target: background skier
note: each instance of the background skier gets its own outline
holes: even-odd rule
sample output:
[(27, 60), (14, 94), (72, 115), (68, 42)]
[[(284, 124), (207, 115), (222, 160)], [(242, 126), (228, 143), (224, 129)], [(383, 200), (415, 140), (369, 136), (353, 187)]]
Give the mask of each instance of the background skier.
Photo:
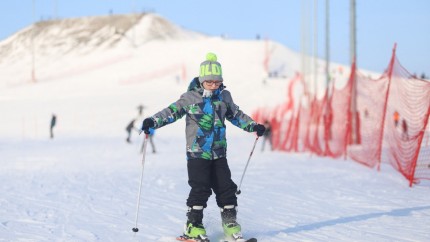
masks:
[(134, 124), (136, 120), (137, 119), (132, 119), (126, 127), (127, 136), (126, 141), (127, 143), (131, 143), (131, 133), (134, 128)]
[(272, 141), (272, 131), (271, 126), (268, 120), (267, 120), (264, 122), (265, 130), (263, 137), (262, 147), (261, 151), (264, 151), (265, 147), (266, 140), (267, 141), (268, 141), (270, 146), (270, 150), (273, 150)]
[[(149, 132), (148, 139), (149, 137), (149, 142), (152, 148), (152, 153), (156, 154), (156, 150), (155, 145), (153, 140), (154, 138), (155, 133), (155, 129), (151, 128), (149, 128)], [(144, 149), (144, 143), (142, 143), (140, 153), (143, 153)]]
[(55, 114), (52, 114), (50, 125), (50, 138), (53, 139), (54, 137), (54, 135), (53, 130), (56, 124), (56, 120), (57, 118)]
[(184, 230), (184, 235), (179, 237), (178, 240), (195, 239), (199, 241), (209, 241), (203, 223), (203, 209), (207, 207), (207, 202), (213, 190), (216, 195), (216, 202), (221, 211), (222, 224), (225, 235), (239, 241), (242, 239), (241, 226), (236, 222), (237, 208), (237, 199), (236, 195), (237, 185), (231, 180), (231, 174), (226, 157), (227, 144), (226, 139), (226, 129), (225, 118), (234, 125), (248, 132), (257, 132), (257, 136), (262, 136), (265, 130), (264, 126), (253, 121), (248, 115), (244, 114), (234, 102), (230, 93), (223, 84), (222, 69), (215, 54), (209, 52), (200, 66), (200, 76), (193, 79), (188, 88), (187, 92), (181, 95), (180, 99), (164, 109), (143, 121), (142, 128), (148, 135), (150, 128), (159, 128), (176, 121), (186, 115), (186, 147), (188, 175), (188, 182), (191, 188), (186, 204), (188, 206), (187, 221)]

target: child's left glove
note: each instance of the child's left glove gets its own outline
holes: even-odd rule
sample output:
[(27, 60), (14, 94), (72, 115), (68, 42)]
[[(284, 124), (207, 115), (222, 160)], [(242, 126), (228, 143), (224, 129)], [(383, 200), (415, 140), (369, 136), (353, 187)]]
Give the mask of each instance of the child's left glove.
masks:
[(260, 124), (258, 124), (254, 126), (253, 130), (256, 131), (258, 137), (259, 135), (259, 137), (262, 136), (264, 134), (266, 129), (264, 125)]
[(155, 123), (154, 122), (151, 118), (147, 118), (143, 121), (141, 130), (143, 130), (145, 134), (149, 134), (150, 133), (149, 129), (154, 127)]

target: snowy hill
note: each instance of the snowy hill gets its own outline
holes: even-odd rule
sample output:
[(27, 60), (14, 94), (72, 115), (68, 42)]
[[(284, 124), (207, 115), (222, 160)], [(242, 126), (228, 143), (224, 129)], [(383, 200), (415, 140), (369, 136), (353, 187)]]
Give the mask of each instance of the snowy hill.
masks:
[[(32, 82), (32, 61), (30, 33), (35, 26), (31, 26), (0, 42), (0, 166), (0, 241), (113, 241), (172, 242), (181, 231), (185, 218), (185, 202), (188, 192), (186, 172), (184, 126), (184, 120), (157, 130), (155, 138), (158, 153), (147, 153), (138, 228), (140, 233), (133, 233), (142, 157), (139, 153), (142, 137), (133, 132), (132, 143), (127, 145), (125, 127), (131, 119), (150, 115), (173, 102), (185, 91), (190, 80), (196, 75), (207, 51), (215, 52), (222, 66), (226, 86), (232, 93), (235, 102), (248, 114), (261, 107), (272, 107), (284, 101), (288, 81), (299, 69), (299, 54), (276, 42), (227, 40), (217, 37), (205, 36), (179, 27), (155, 14), (107, 16), (40, 22), (35, 37), (35, 82)], [(246, 175), (239, 201), (239, 219), (245, 235), (254, 236), (264, 242), (307, 241), (429, 241), (430, 206), (428, 200), (430, 189), (429, 184), (417, 185), (412, 190), (399, 174), (385, 166), (381, 174), (355, 163), (311, 157), (305, 154), (292, 154), (263, 151), (259, 140)], [(250, 134), (228, 125), (229, 159), (234, 181), (238, 183), (255, 138), (254, 134)], [(221, 237), (220, 215), (212, 196), (203, 221), (213, 242)], [(49, 124), (52, 112), (58, 116), (54, 140), (49, 140)], [(277, 71), (282, 77), (269, 79), (263, 62), (270, 52), (269, 72)], [(138, 117), (137, 107), (140, 103), (145, 106), (144, 115)], [(344, 77), (349, 75), (345, 66)]]
[[(136, 105), (144, 104), (148, 114), (166, 106), (177, 99), (186, 89), (190, 80), (198, 74), (199, 66), (207, 52), (211, 51), (216, 53), (222, 65), (227, 88), (235, 94), (237, 104), (249, 113), (262, 106), (275, 106), (284, 100), (288, 77), (292, 77), (298, 69), (298, 55), (278, 43), (259, 41), (246, 41), (226, 40), (216, 37), (206, 37), (188, 30), (184, 30), (153, 14), (141, 15), (139, 20), (131, 28), (130, 21), (136, 15), (112, 17), (118, 19), (115, 23), (108, 21), (111, 17), (90, 17), (82, 19), (61, 20), (42, 23), (44, 27), (37, 33), (37, 46), (35, 53), (35, 83), (32, 82), (32, 54), (24, 49), (29, 42), (28, 34), (32, 30), (26, 29), (0, 43), (0, 48), (8, 49), (0, 65), (0, 87), (1, 97), (4, 101), (13, 102), (13, 105), (6, 105), (8, 119), (0, 129), (1, 134), (15, 136), (17, 131), (35, 133), (39, 133), (40, 125), (47, 122), (52, 112), (57, 113), (62, 125), (58, 127), (58, 132), (75, 134), (77, 129), (90, 129), (96, 133), (103, 133), (107, 127), (103, 126), (107, 117), (112, 121), (118, 119), (120, 126), (114, 129), (122, 133), (122, 126), (134, 115)], [(267, 74), (263, 64), (268, 44), (273, 57), (268, 66), (273, 69), (282, 67), (285, 78), (273, 78), (265, 81)], [(115, 35), (113, 29), (128, 29), (122, 36)], [(70, 112), (69, 107), (71, 101), (78, 113)], [(134, 45), (130, 44), (130, 39), (134, 34), (136, 43), (144, 43)], [(81, 104), (72, 101), (77, 98), (86, 101)], [(76, 46), (77, 39), (83, 40)], [(27, 109), (31, 102), (31, 112)], [(120, 105), (117, 100), (123, 100)]]
[(184, 30), (161, 17), (153, 14), (133, 14), (129, 15), (119, 15), (88, 17), (80, 18), (44, 21), (38, 22), (20, 31), (4, 41), (0, 45), (0, 63), (9, 63), (17, 61), (24, 57), (28, 57), (33, 47), (37, 56), (42, 58), (63, 56), (70, 53), (79, 54), (87, 54), (99, 50), (111, 49), (123, 45), (130, 45), (137, 46), (149, 41), (175, 39), (175, 40), (186, 39), (195, 39), (203, 36), (200, 34)]

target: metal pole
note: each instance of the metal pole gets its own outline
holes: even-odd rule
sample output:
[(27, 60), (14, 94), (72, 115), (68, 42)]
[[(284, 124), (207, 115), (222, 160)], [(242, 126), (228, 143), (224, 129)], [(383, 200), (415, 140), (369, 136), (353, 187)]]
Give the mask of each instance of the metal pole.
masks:
[(329, 18), (330, 20), (329, 9), (329, 0), (326, 0), (326, 20), (325, 24), (326, 30), (326, 46), (325, 51), (326, 63), (325, 67), (326, 79), (326, 86), (327, 90), (329, 88), (330, 76), (330, 44), (329, 39), (330, 31)]
[[(309, 9), (311, 4), (310, 0), (303, 0), (302, 2), (301, 35), (301, 47), (302, 68), (301, 66), (302, 72), (302, 79), (306, 84), (308, 92), (312, 84), (312, 77), (311, 53), (312, 44), (310, 41), (310, 36), (312, 31), (311, 28), (312, 22), (310, 22), (311, 14)], [(311, 96), (308, 97), (311, 98)]]
[[(355, 61), (356, 68), (357, 66), (357, 61), (356, 63), (357, 58), (356, 53), (356, 1), (354, 0), (350, 0), (350, 62), (351, 66)], [(352, 143), (354, 144), (358, 143), (357, 122), (357, 95), (356, 86), (357, 88), (355, 72), (354, 74), (353, 72), (353, 83), (351, 97), (351, 114), (352, 119), (351, 124), (352, 124), (351, 128), (352, 128), (351, 132), (352, 136)]]
[(244, 170), (242, 175), (238, 189), (236, 193), (236, 195), (237, 195), (241, 194), (241, 190), (240, 190), (243, 180), (245, 174), (251, 158), (253, 153), (256, 146), (257, 140), (258, 142), (259, 137), (257, 135), (257, 138), (256, 138), (252, 149), (248, 159)]
[(356, 58), (356, 1), (354, 0), (350, 0), (350, 64), (352, 64)]
[(302, 1), (301, 12), (301, 66), (302, 78), (304, 82), (305, 80), (305, 74), (306, 70), (305, 69), (305, 65), (306, 61), (305, 60), (306, 56), (305, 47), (305, 9), (305, 1)]
[(140, 205), (141, 195), (142, 186), (143, 180), (144, 168), (146, 152), (147, 143), (149, 136), (150, 135), (146, 134), (145, 135), (143, 146), (142, 163), (142, 167), (140, 181), (140, 185), (138, 194), (137, 205), (135, 223), (135, 227), (131, 229), (133, 230), (131, 231), (135, 232), (135, 233), (139, 231), (137, 224), (138, 224), (138, 218)]
[[(330, 21), (329, 8), (329, 0), (326, 0), (326, 7), (325, 5), (326, 14), (325, 29), (326, 27), (325, 33), (326, 31), (325, 38), (326, 36), (325, 45), (326, 45), (325, 50), (325, 60), (326, 64), (325, 64), (326, 92), (326, 101), (325, 114), (327, 118), (331, 117), (332, 113), (332, 111), (329, 105), (330, 105), (329, 101), (332, 94), (331, 92), (330, 85), (330, 38), (329, 40), (330, 34), (330, 24), (329, 19)], [(326, 128), (328, 128), (327, 135), (329, 136), (325, 138), (327, 138), (331, 140), (332, 134), (332, 123), (330, 122)]]
[(31, 78), (32, 82), (36, 82), (35, 65), (35, 46), (34, 41), (36, 24), (35, 19), (35, 0), (33, 0), (32, 3), (32, 12), (33, 24), (31, 32), (31, 45), (32, 61), (32, 65)]
[(313, 25), (314, 31), (314, 37), (313, 64), (313, 68), (314, 90), (315, 96), (317, 96), (318, 90), (318, 76), (317, 78), (318, 72), (317, 74), (318, 64), (317, 58), (318, 54), (318, 0), (314, 0), (314, 27)]

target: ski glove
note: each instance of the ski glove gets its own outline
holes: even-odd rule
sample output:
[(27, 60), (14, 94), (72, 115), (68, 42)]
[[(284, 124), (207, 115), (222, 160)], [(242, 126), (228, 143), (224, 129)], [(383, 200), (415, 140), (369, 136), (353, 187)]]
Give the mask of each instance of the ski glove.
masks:
[(254, 126), (253, 130), (256, 131), (257, 135), (258, 136), (262, 136), (265, 132), (266, 129), (264, 125), (258, 124)]
[(150, 133), (149, 129), (154, 127), (155, 123), (154, 122), (151, 118), (145, 118), (147, 119), (143, 119), (145, 120), (143, 121), (141, 130), (143, 130), (145, 134), (149, 134)]

